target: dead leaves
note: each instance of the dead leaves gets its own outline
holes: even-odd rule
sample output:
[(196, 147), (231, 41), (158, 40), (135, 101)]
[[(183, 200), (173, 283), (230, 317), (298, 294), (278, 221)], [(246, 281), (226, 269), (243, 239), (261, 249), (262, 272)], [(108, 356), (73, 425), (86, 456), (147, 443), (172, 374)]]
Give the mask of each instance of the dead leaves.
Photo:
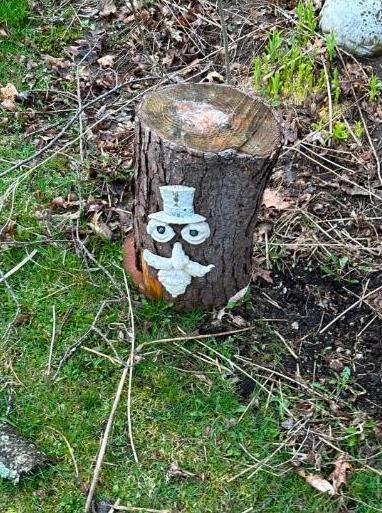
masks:
[(56, 71), (60, 70), (65, 69), (71, 66), (72, 63), (68, 60), (63, 58), (59, 58), (48, 55), (43, 55), (42, 57), (44, 61), (47, 65), (49, 67)]
[(106, 18), (117, 13), (117, 8), (114, 2), (114, 0), (103, 0), (101, 3), (101, 7), (99, 13), (100, 17), (102, 18)]
[(114, 62), (115, 58), (113, 55), (105, 55), (97, 60), (97, 62), (101, 67), (105, 68), (114, 66)]
[(292, 206), (293, 202), (289, 199), (283, 195), (277, 190), (269, 188), (264, 190), (263, 201), (263, 205), (268, 208), (274, 208), (279, 211), (286, 210)]
[(172, 478), (189, 478), (196, 477), (196, 474), (190, 472), (186, 470), (181, 468), (178, 463), (178, 462), (174, 461), (176, 462), (172, 462), (166, 474), (167, 480), (169, 480)]
[(100, 221), (100, 218), (102, 214), (102, 211), (98, 211), (100, 212), (97, 212), (93, 215), (91, 220), (88, 224), (88, 225), (94, 233), (100, 237), (100, 238), (108, 240), (112, 240), (113, 236), (113, 232), (105, 222)]
[(336, 495), (341, 485), (346, 484), (347, 480), (347, 471), (352, 469), (352, 467), (349, 461), (349, 457), (347, 453), (342, 453), (336, 461), (335, 464), (335, 468), (329, 478), (332, 480), (333, 488)]
[(308, 484), (317, 490), (323, 493), (328, 493), (331, 497), (335, 494), (333, 486), (329, 481), (316, 474), (308, 474), (303, 470), (299, 470), (297, 474), (303, 477)]
[(334, 496), (338, 494), (339, 488), (347, 482), (347, 473), (352, 467), (349, 461), (349, 455), (346, 453), (341, 453), (334, 465), (334, 469), (329, 477), (330, 481), (320, 476), (321, 475), (307, 473), (303, 470), (299, 470), (298, 473), (311, 486), (322, 493), (326, 493), (331, 496)]
[(0, 94), (1, 106), (6, 110), (13, 112), (17, 111), (17, 107), (15, 101), (18, 95), (18, 92), (16, 88), (12, 83), (8, 83), (5, 87), (0, 87)]
[(5, 26), (1, 24), (0, 25), (0, 38), (4, 38), (2, 39), (9, 37), (9, 34)]

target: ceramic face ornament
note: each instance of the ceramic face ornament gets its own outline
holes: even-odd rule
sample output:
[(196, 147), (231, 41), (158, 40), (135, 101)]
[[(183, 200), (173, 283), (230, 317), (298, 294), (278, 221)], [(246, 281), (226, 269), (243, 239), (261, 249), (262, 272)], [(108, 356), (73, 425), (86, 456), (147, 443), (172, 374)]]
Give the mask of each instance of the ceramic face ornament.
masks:
[[(210, 229), (205, 217), (195, 213), (193, 205), (195, 189), (187, 186), (175, 185), (160, 187), (160, 193), (163, 200), (163, 210), (149, 215), (149, 222), (147, 226), (147, 232), (156, 242), (163, 243), (169, 242), (177, 235), (171, 225), (184, 225), (181, 231), (181, 238), (192, 245), (199, 245), (206, 241), (210, 234)], [(203, 277), (214, 268), (214, 265), (204, 265), (193, 261), (186, 255), (181, 242), (175, 242), (172, 248), (172, 253), (170, 258), (163, 257), (155, 254), (148, 250), (144, 250), (143, 257), (147, 264), (158, 271), (158, 279), (168, 293), (175, 298), (180, 295), (184, 294), (193, 277)]]

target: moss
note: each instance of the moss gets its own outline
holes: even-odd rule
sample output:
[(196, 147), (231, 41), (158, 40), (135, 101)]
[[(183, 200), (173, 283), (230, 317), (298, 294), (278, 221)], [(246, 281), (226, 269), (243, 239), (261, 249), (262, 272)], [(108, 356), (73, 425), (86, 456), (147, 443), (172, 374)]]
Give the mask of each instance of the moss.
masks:
[(43, 27), (40, 32), (35, 34), (33, 39), (36, 46), (41, 53), (51, 55), (55, 57), (62, 57), (62, 51), (64, 47), (73, 43), (78, 39), (80, 39), (83, 33), (82, 29), (72, 25), (69, 29), (67, 24), (59, 24), (57, 25), (51, 25)]

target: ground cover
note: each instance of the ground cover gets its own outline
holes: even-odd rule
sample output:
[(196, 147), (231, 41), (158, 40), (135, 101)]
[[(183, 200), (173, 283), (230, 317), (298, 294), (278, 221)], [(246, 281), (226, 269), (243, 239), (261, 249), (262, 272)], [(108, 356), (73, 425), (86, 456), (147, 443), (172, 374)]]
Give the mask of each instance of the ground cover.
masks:
[[(256, 237), (254, 284), (238, 304), (214, 313), (177, 313), (168, 305), (150, 303), (131, 287), (137, 345), (159, 339), (251, 329), (230, 335), (147, 345), (136, 356), (131, 389), (132, 434), (139, 463), (134, 461), (127, 415), (127, 389), (120, 404), (96, 493), (94, 511), (108, 511), (117, 498), (125, 506), (188, 512), (310, 511), (367, 513), (381, 510), (381, 468), (380, 255), (381, 184), (375, 157), (380, 154), (380, 60), (357, 63), (317, 36), (313, 5), (308, 2), (293, 11), (283, 5), (229, 3), (225, 5), (233, 82), (242, 89), (259, 94), (274, 105), (284, 128), (285, 148), (266, 195)], [(83, 510), (100, 441), (106, 425), (121, 372), (120, 360), (127, 361), (131, 351), (131, 322), (122, 266), (121, 243), (131, 226), (133, 109), (147, 88), (177, 80), (223, 81), (225, 72), (220, 19), (214, 4), (173, 2), (109, 2), (25, 2), (7, 0), (0, 5), (1, 48), (0, 84), (14, 84), (18, 94), (2, 107), (0, 125), (1, 210), (0, 293), (2, 341), (0, 415), (37, 443), (51, 457), (51, 464), (16, 485), (0, 481), (0, 504), (3, 512), (79, 512)], [(346, 482), (334, 497), (318, 491), (305, 481), (308, 473), (328, 479), (342, 453), (352, 464)], [(72, 357), (63, 362), (66, 351), (94, 326)], [(4, 276), (26, 257), (29, 261), (4, 281)], [(290, 84), (297, 76), (302, 87), (292, 96)], [(349, 312), (320, 334), (328, 324), (350, 307)], [(298, 49), (303, 56), (294, 67), (290, 64)]]

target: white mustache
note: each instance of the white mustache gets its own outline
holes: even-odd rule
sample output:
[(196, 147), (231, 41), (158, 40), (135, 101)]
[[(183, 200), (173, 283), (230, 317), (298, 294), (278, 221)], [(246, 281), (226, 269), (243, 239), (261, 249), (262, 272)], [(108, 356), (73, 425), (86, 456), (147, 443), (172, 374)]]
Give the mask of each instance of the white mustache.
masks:
[(180, 242), (176, 242), (173, 247), (171, 257), (169, 258), (157, 255), (148, 250), (144, 250), (143, 255), (144, 259), (148, 265), (159, 271), (158, 278), (166, 290), (174, 297), (184, 293), (187, 287), (191, 282), (191, 277), (203, 277), (215, 267), (214, 265), (205, 266), (193, 261), (186, 255)]

